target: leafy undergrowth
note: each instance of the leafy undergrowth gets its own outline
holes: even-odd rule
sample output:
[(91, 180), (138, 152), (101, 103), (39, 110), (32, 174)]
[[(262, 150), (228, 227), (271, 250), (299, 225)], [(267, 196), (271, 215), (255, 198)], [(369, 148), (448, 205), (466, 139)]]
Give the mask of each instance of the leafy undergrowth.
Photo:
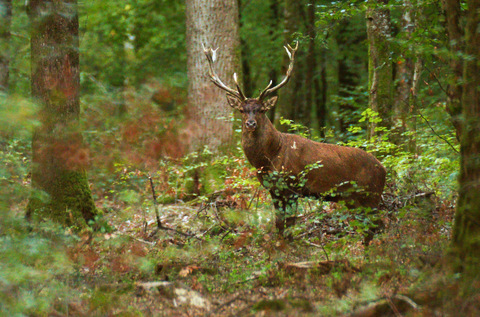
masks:
[(456, 275), (447, 273), (442, 263), (443, 254), (447, 247), (453, 210), (449, 206), (437, 205), (429, 216), (412, 207), (396, 213), (397, 218), (385, 213), (386, 228), (365, 251), (360, 231), (349, 225), (356, 217), (337, 206), (305, 201), (287, 240), (275, 234), (271, 219), (273, 214), (268, 202), (251, 203), (248, 210), (232, 208), (220, 194), (211, 202), (195, 204), (180, 203), (160, 206), (159, 211), (162, 228), (158, 229), (154, 215), (141, 212), (142, 204), (106, 214), (101, 232), (87, 232), (65, 245), (70, 263), (70, 272), (55, 274), (50, 278), (68, 287), (68, 300), (54, 299), (52, 309), (38, 315), (73, 316), (330, 316), (344, 315), (367, 316), (392, 316), (407, 315), (424, 316), (453, 313), (460, 309), (465, 316), (478, 314), (478, 281), (469, 288), (459, 283)]
[[(92, 148), (92, 167), (89, 175), (96, 204), (106, 214), (91, 224), (93, 229), (78, 233), (50, 224), (27, 224), (22, 217), (29, 194), (29, 142), (12, 141), (1, 146), (0, 154), (3, 162), (0, 192), (0, 208), (6, 211), (0, 219), (0, 315), (11, 316), (336, 316), (393, 316), (480, 315), (480, 284), (477, 277), (469, 280), (451, 272), (444, 259), (449, 245), (454, 207), (458, 161), (441, 145), (432, 148), (429, 138), (420, 156), (398, 153), (384, 156), (382, 162), (390, 172), (380, 215), (385, 225), (366, 249), (363, 244), (363, 235), (374, 226), (363, 212), (346, 211), (341, 205), (305, 200), (300, 202), (295, 225), (287, 229), (287, 238), (279, 237), (273, 226), (273, 211), (267, 191), (261, 188), (239, 148), (231, 155), (219, 157), (206, 150), (185, 156), (178, 142), (192, 132), (171, 120), (160, 120), (166, 111), (147, 103), (142, 107), (131, 107), (129, 121), (109, 119), (103, 131), (98, 129), (109, 106), (87, 110), (86, 137)], [(161, 228), (158, 228), (150, 180), (154, 185)], [(391, 143), (380, 143), (378, 153), (387, 153)]]

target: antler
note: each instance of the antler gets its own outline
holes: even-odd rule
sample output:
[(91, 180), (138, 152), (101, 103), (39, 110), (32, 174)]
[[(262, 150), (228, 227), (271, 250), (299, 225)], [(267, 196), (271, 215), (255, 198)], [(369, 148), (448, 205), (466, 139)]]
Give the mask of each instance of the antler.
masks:
[(269, 95), (284, 86), (289, 80), (290, 79), (293, 68), (295, 56), (295, 54), (298, 48), (298, 42), (297, 40), (295, 48), (293, 48), (288, 44), (284, 47), (289, 57), (290, 61), (286, 74), (286, 76), (279, 84), (274, 87), (270, 88), (273, 84), (272, 79), (270, 82), (264, 90), (262, 91), (257, 99), (262, 100)]
[(230, 95), (242, 101), (246, 99), (246, 98), (241, 89), (238, 82), (236, 72), (233, 76), (234, 80), (237, 90), (232, 89), (223, 83), (215, 72), (213, 66), (214, 61), (215, 63), (216, 57), (216, 52), (218, 48), (214, 50), (210, 48), (206, 49), (204, 45), (202, 44), (203, 49), (208, 61), (209, 65), (209, 76), (212, 82), (218, 87), (226, 91)]

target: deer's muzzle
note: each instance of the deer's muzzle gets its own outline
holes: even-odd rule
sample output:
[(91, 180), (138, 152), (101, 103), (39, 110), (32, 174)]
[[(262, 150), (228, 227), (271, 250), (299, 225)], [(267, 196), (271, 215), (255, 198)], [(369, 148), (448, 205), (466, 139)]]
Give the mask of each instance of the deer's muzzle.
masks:
[(249, 130), (255, 130), (255, 129), (257, 126), (257, 124), (255, 120), (250, 120), (252, 119), (245, 121), (245, 127)]

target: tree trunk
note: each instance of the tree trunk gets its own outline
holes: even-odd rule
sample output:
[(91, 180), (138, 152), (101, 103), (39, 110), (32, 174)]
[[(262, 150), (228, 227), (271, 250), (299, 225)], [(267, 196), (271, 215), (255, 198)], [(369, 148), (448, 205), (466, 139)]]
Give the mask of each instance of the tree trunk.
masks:
[[(253, 94), (253, 84), (251, 76), (251, 69), (249, 61), (247, 57), (249, 54), (249, 44), (240, 36), (241, 57), (241, 61), (243, 77), (243, 91), (246, 97), (251, 97)], [(243, 21), (242, 16), (243, 9), (242, 7), (244, 0), (238, 0), (239, 24), (239, 29), (242, 29), (243, 25)]]
[[(269, 19), (270, 23), (270, 29), (269, 34), (271, 40), (274, 36), (274, 29), (278, 29), (278, 25), (282, 22), (280, 21), (279, 6), (279, 0), (270, 0), (270, 7), (269, 5), (271, 17)], [(277, 79), (278, 73), (276, 65), (272, 62), (270, 66), (269, 77), (272, 81), (272, 86), (278, 85)], [(271, 122), (275, 122), (276, 116), (276, 112), (277, 106), (270, 109), (267, 113), (267, 115), (271, 121)]]
[(459, 22), (461, 17), (460, 8), (460, 0), (442, 0), (443, 7), (447, 25), (447, 29), (451, 54), (450, 66), (452, 73), (449, 82), (447, 94), (447, 110), (451, 117), (452, 123), (455, 127), (457, 140), (460, 140), (462, 131), (461, 115), (462, 113), (462, 106), (460, 102), (462, 95), (462, 89), (461, 80), (463, 76), (463, 66), (460, 55), (463, 49), (463, 32)]
[(189, 81), (188, 94), (188, 104), (191, 122), (189, 127), (194, 133), (191, 148), (198, 149), (205, 145), (211, 150), (217, 151), (221, 145), (228, 145), (232, 143), (233, 125), (230, 116), (232, 112), (226, 101), (226, 93), (214, 85), (207, 77), (208, 69), (208, 63), (202, 48), (202, 44), (213, 49), (219, 48), (215, 68), (217, 73), (224, 83), (234, 88), (233, 76), (235, 72), (240, 76), (241, 68), (239, 54), (238, 7), (236, 0), (217, 1), (213, 0), (187, 0), (186, 5), (187, 40), (187, 73)]
[(83, 139), (78, 127), (78, 119), (80, 110), (79, 99), (79, 52), (77, 0), (53, 1), (31, 0), (28, 9), (31, 22), (31, 51), (32, 95), (40, 105), (39, 119), (42, 124), (35, 131), (32, 143), (33, 156), (32, 177), (33, 192), (27, 207), (27, 217), (49, 218), (62, 224), (82, 227), (97, 214), (85, 172), (85, 168), (88, 161), (88, 152), (83, 143)]
[(326, 133), (327, 115), (327, 94), (328, 90), (326, 58), (326, 50), (322, 48), (321, 61), (321, 67), (320, 76), (316, 76), (314, 80), (314, 88), (316, 92), (316, 98), (315, 102), (316, 106), (316, 114), (321, 136), (325, 137)]
[[(388, 41), (391, 36), (391, 28), (390, 13), (388, 9), (380, 7), (389, 2), (385, 0), (377, 0), (374, 4), (367, 9), (367, 31), (369, 46), (369, 106), (373, 111), (377, 112), (382, 120), (382, 126), (389, 128), (392, 126), (391, 119), (391, 111), (393, 107), (393, 71), (392, 62), (390, 56), (390, 46)], [(371, 121), (368, 128), (368, 136), (372, 138), (375, 134), (375, 128), (377, 124)]]
[[(291, 78), (289, 84), (282, 88), (279, 92), (279, 100), (276, 109), (280, 117), (287, 119), (295, 120), (299, 118), (301, 111), (301, 106), (299, 103), (300, 97), (299, 97), (301, 86), (301, 76), (300, 66), (301, 68), (302, 51), (306, 48), (300, 48), (296, 54), (294, 70)], [(294, 33), (299, 30), (299, 4), (297, 0), (285, 0), (284, 9), (284, 33), (283, 35), (285, 43), (292, 44), (294, 39)], [(283, 58), (281, 76), (285, 76), (286, 71), (290, 61), (286, 53)], [(284, 132), (288, 130), (288, 126), (282, 125), (277, 128)]]
[(469, 56), (464, 62), (463, 90), (461, 102), (463, 122), (461, 140), (461, 168), (459, 182), (459, 195), (453, 231), (453, 249), (457, 257), (459, 266), (470, 273), (477, 274), (480, 270), (480, 159), (480, 89), (480, 35), (478, 31), (480, 27), (480, 0), (468, 0), (468, 12), (465, 36), (465, 56)]
[[(342, 23), (338, 27), (334, 36), (335, 44), (333, 44), (334, 50), (330, 53), (336, 61), (334, 71), (337, 77), (338, 84), (333, 84), (331, 88), (333, 94), (337, 94), (340, 98), (341, 102), (334, 102), (334, 109), (331, 109), (339, 115), (335, 118), (335, 125), (339, 132), (344, 133), (350, 125), (357, 124), (357, 119), (352, 119), (351, 114), (358, 109), (353, 105), (359, 103), (359, 97), (354, 88), (362, 84), (362, 77), (363, 67), (351, 67), (356, 64), (360, 64), (364, 61), (341, 51), (346, 50), (350, 50), (354, 47), (360, 47), (366, 40), (365, 34), (356, 32), (352, 32), (355, 22), (348, 19), (342, 19)], [(349, 34), (347, 37), (345, 34)]]
[[(403, 60), (397, 63), (396, 72), (396, 79), (397, 85), (396, 90), (396, 94), (394, 102), (394, 116), (396, 131), (395, 129), (394, 142), (400, 145), (407, 139), (405, 146), (405, 150), (416, 153), (417, 149), (416, 144), (416, 117), (413, 115), (416, 107), (416, 98), (420, 76), (422, 72), (422, 62), (418, 53), (415, 53), (416, 49), (410, 45), (406, 50), (410, 55), (404, 56)], [(414, 10), (420, 10), (414, 8), (411, 1), (405, 0), (402, 17), (402, 27), (404, 35), (409, 42), (412, 34), (418, 26), (418, 17), (422, 13)], [(402, 137), (403, 134), (408, 131), (408, 136)]]
[(305, 102), (304, 117), (305, 117), (303, 121), (306, 126), (311, 126), (311, 110), (316, 108), (314, 103), (317, 101), (316, 96), (321, 91), (316, 90), (314, 84), (315, 77), (317, 77), (317, 65), (315, 43), (316, 32), (315, 31), (315, 10), (316, 0), (311, 0), (310, 1), (307, 7), (307, 20), (308, 50), (306, 58), (305, 90)]
[(12, 12), (12, 4), (11, 0), (0, 0), (0, 65), (0, 91), (7, 91), (9, 84), (9, 74), (10, 52), (10, 32)]

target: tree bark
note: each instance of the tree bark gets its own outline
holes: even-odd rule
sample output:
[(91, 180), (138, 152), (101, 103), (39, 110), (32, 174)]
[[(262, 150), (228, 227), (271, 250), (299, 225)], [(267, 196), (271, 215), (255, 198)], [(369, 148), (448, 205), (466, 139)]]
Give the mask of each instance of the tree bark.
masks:
[[(299, 101), (301, 100), (300, 96), (300, 91), (303, 85), (301, 83), (301, 62), (304, 48), (301, 47), (296, 54), (294, 70), (291, 78), (288, 84), (279, 91), (279, 100), (275, 111), (280, 115), (277, 117), (283, 117), (286, 119), (295, 120), (301, 117), (302, 110), (302, 106)], [(299, 2), (296, 0), (285, 0), (284, 7), (284, 33), (283, 35), (285, 43), (292, 44), (294, 39), (294, 33), (299, 30)], [(281, 76), (285, 76), (286, 71), (290, 61), (286, 53), (283, 58)], [(289, 127), (282, 125), (277, 128), (285, 133)]]
[[(397, 63), (396, 72), (396, 80), (397, 84), (394, 105), (394, 117), (396, 129), (393, 141), (400, 145), (406, 143), (404, 149), (413, 153), (417, 153), (416, 140), (416, 117), (413, 115), (416, 107), (416, 97), (418, 89), (419, 81), (422, 71), (422, 62), (419, 55), (414, 47), (410, 45), (407, 49), (409, 55), (405, 55), (402, 61)], [(402, 25), (403, 33), (407, 40), (410, 41), (412, 34), (418, 26), (418, 18), (422, 13), (418, 11), (422, 9), (414, 8), (411, 0), (405, 0), (402, 17)], [(401, 135), (408, 131), (408, 136)], [(404, 142), (406, 137), (407, 143)]]
[[(270, 29), (269, 34), (271, 40), (274, 36), (274, 29), (278, 29), (278, 25), (282, 22), (280, 21), (279, 6), (279, 0), (270, 0), (270, 15), (271, 15), (269, 19), (270, 23)], [(272, 86), (278, 85), (277, 79), (278, 73), (277, 68), (275, 64), (271, 63), (270, 67), (269, 76), (268, 76), (272, 81)], [(276, 112), (277, 106), (270, 109), (267, 113), (267, 115), (271, 121), (271, 122), (275, 122), (276, 118)]]
[(480, 82), (480, 35), (478, 31), (480, 27), (480, 1), (476, 0), (467, 0), (468, 12), (465, 34), (465, 55), (469, 57), (464, 60), (463, 86), (461, 103), (462, 109), (461, 159), (461, 168), (459, 182), (459, 194), (453, 231), (453, 248), (460, 267), (470, 273), (477, 274), (480, 270), (480, 158)]
[[(253, 94), (253, 84), (251, 76), (251, 69), (249, 61), (247, 57), (249, 54), (249, 43), (246, 42), (245, 39), (239, 36), (240, 40), (241, 54), (241, 60), (243, 79), (243, 91), (246, 96), (251, 97)], [(243, 21), (242, 17), (243, 7), (242, 7), (244, 0), (238, 0), (239, 24), (239, 29), (242, 29), (243, 25)]]
[(460, 140), (462, 132), (462, 125), (461, 121), (462, 107), (460, 101), (462, 97), (462, 89), (461, 80), (463, 76), (463, 64), (460, 57), (460, 54), (463, 50), (463, 31), (459, 21), (461, 17), (460, 0), (442, 0), (443, 7), (446, 20), (450, 51), (452, 55), (450, 62), (450, 66), (452, 73), (449, 82), (447, 94), (447, 111), (451, 117), (452, 123), (455, 127), (457, 140)]
[(326, 58), (326, 50), (322, 48), (321, 61), (321, 67), (320, 76), (316, 76), (314, 80), (314, 88), (316, 92), (316, 113), (320, 131), (320, 135), (324, 138), (326, 134), (327, 114), (327, 94), (328, 90)]
[(10, 55), (10, 38), (11, 34), (10, 32), (12, 13), (12, 0), (0, 0), (0, 65), (0, 91), (8, 91), (9, 81), (9, 65), (11, 56)]
[[(390, 49), (389, 40), (391, 36), (391, 28), (390, 13), (388, 9), (380, 7), (389, 2), (385, 0), (376, 0), (367, 10), (367, 31), (369, 46), (369, 106), (373, 111), (378, 112), (382, 121), (382, 125), (388, 128), (392, 127), (391, 118), (391, 113), (393, 106), (393, 69), (390, 54)], [(377, 125), (375, 122), (370, 122), (368, 130), (369, 137), (375, 136), (375, 129)]]
[(206, 145), (211, 150), (217, 151), (223, 145), (231, 145), (233, 133), (233, 124), (229, 119), (232, 112), (226, 101), (226, 93), (215, 86), (207, 77), (208, 69), (208, 63), (202, 48), (202, 44), (213, 49), (219, 48), (215, 68), (217, 73), (225, 84), (234, 88), (233, 75), (236, 71), (241, 81), (240, 49), (238, 25), (238, 6), (236, 0), (217, 1), (213, 0), (187, 0), (186, 5), (187, 40), (187, 73), (189, 81), (188, 92), (188, 105), (191, 122), (190, 127), (194, 132), (191, 149), (198, 149)]
[(362, 63), (363, 61), (357, 57), (350, 55), (352, 54), (341, 52), (352, 47), (360, 47), (366, 40), (366, 34), (356, 32), (352, 32), (355, 22), (345, 18), (340, 22), (334, 35), (335, 47), (331, 53), (337, 62), (334, 71), (337, 77), (338, 84), (330, 86), (331, 94), (337, 94), (342, 101), (333, 103), (333, 111), (339, 114), (334, 120), (336, 128), (343, 134), (351, 124), (357, 124), (357, 121), (351, 118), (350, 114), (357, 109), (353, 103), (359, 103), (358, 96), (355, 92), (355, 87), (362, 85), (362, 77), (361, 72), (364, 71), (363, 67), (352, 67), (353, 65)]
[(27, 218), (49, 218), (65, 225), (82, 227), (98, 213), (93, 201), (85, 171), (88, 160), (88, 152), (83, 143), (83, 139), (78, 127), (78, 119), (80, 110), (79, 99), (79, 52), (77, 0), (53, 1), (31, 0), (27, 9), (31, 20), (31, 51), (32, 95), (40, 105), (39, 120), (41, 124), (34, 133), (32, 144), (33, 155), (32, 178), (33, 191), (27, 207)]
[(311, 110), (316, 108), (316, 102), (317, 100), (316, 95), (321, 92), (315, 89), (315, 79), (317, 76), (317, 65), (316, 52), (315, 39), (316, 35), (315, 26), (315, 10), (316, 0), (310, 0), (307, 9), (307, 24), (308, 46), (308, 50), (306, 58), (305, 91), (305, 102), (304, 117), (305, 117), (303, 121), (306, 126), (311, 126)]

